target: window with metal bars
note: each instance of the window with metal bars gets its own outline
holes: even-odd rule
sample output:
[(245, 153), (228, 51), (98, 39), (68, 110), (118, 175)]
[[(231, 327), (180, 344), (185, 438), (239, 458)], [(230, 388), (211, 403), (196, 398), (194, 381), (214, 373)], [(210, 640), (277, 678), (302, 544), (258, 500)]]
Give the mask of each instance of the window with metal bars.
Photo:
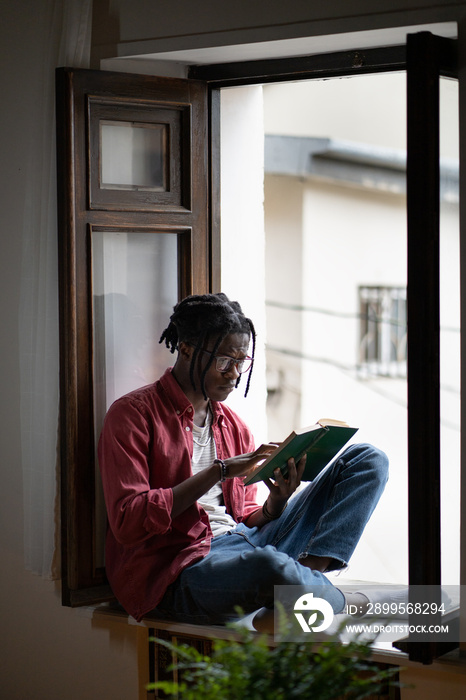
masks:
[(407, 342), (406, 305), (406, 287), (366, 286), (359, 286), (359, 308), (360, 324), (358, 369), (361, 377), (406, 377)]

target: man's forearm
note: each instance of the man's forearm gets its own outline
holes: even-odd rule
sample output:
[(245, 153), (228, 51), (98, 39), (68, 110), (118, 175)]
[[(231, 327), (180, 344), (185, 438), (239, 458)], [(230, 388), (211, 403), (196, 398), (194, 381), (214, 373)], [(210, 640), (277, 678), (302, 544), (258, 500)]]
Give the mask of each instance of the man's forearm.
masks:
[(186, 510), (190, 506), (202, 497), (211, 488), (220, 480), (220, 470), (218, 464), (212, 464), (211, 466), (195, 474), (172, 488), (173, 496), (173, 502), (171, 514), (172, 518), (176, 517)]

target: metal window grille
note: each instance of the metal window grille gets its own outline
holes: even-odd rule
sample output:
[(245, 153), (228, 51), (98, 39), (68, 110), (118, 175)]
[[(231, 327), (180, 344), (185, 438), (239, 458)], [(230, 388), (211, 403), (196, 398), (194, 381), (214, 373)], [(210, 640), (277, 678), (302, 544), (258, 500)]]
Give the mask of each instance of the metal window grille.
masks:
[(358, 367), (360, 377), (406, 377), (407, 337), (406, 310), (406, 287), (360, 286), (359, 291), (360, 327), (359, 358)]

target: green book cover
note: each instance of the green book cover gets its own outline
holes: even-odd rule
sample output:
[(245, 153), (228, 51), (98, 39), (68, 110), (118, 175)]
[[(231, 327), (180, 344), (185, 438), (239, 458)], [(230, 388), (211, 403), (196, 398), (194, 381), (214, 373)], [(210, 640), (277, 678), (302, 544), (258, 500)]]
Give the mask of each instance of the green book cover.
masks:
[(291, 433), (269, 457), (258, 467), (256, 471), (245, 480), (246, 485), (251, 484), (269, 478), (273, 478), (273, 472), (277, 467), (281, 468), (283, 474), (286, 475), (288, 458), (294, 457), (296, 464), (303, 455), (308, 454), (302, 481), (312, 481), (331, 461), (358, 430), (344, 423), (327, 419), (321, 419), (317, 424)]

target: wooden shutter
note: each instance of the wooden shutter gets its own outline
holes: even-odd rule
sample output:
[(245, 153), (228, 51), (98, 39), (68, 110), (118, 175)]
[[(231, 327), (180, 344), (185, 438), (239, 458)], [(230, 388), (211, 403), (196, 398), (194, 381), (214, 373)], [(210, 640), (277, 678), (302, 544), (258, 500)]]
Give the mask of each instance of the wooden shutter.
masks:
[[(159, 287), (147, 282), (155, 298), (151, 302), (155, 314), (165, 298), (162, 276), (167, 275), (168, 296), (177, 299), (189, 294), (211, 291), (212, 268), (211, 259), (212, 242), (209, 222), (208, 95), (204, 82), (62, 68), (56, 71), (60, 297), (61, 406), (60, 410), (63, 602), (68, 605), (83, 605), (108, 599), (112, 596), (106, 581), (103, 558), (105, 515), (96, 465), (96, 442), (105, 407), (105, 395), (100, 384), (103, 366), (107, 384), (113, 368), (96, 346), (106, 320), (95, 288), (103, 283), (97, 270), (112, 267), (106, 251), (115, 247), (124, 264), (124, 274), (135, 280), (141, 260), (149, 281), (152, 273), (144, 249), (166, 257), (158, 261)], [(113, 292), (128, 287), (118, 270), (114, 273), (112, 310), (121, 295), (126, 304), (128, 295)], [(129, 325), (120, 329), (130, 337), (136, 333), (135, 327), (149, 323), (133, 312)], [(123, 171), (115, 175), (108, 163)], [(135, 258), (125, 250), (139, 250)], [(124, 325), (124, 315), (115, 322)], [(118, 353), (118, 339), (112, 348)]]

